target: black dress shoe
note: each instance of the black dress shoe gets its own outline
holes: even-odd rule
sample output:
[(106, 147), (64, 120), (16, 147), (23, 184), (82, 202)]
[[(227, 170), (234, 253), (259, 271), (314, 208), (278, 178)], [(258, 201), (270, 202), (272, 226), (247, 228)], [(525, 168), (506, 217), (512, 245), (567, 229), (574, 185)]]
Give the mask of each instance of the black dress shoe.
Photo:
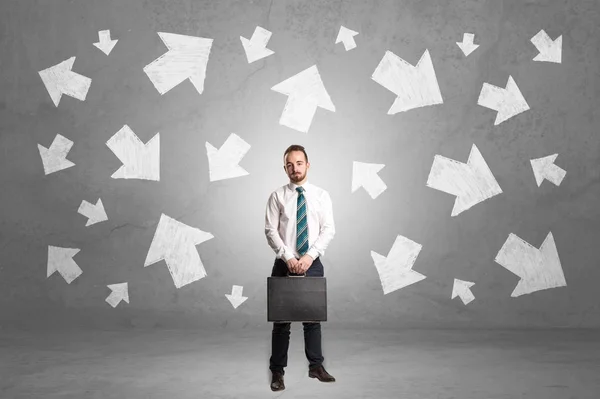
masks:
[(277, 391), (284, 390), (285, 388), (283, 376), (283, 372), (273, 371), (272, 373), (271, 390), (273, 391)]
[(319, 366), (313, 369), (309, 369), (309, 377), (314, 378), (318, 378), (320, 381), (325, 382), (334, 382), (335, 378), (328, 373), (324, 368), (322, 365)]

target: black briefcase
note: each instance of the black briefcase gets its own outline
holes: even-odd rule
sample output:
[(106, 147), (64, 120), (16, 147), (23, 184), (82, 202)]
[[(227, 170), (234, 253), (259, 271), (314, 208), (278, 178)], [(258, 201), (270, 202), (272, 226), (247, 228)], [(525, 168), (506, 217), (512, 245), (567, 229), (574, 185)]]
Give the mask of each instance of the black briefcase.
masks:
[(293, 275), (287, 274), (287, 276), (273, 276), (267, 277), (267, 316), (269, 322), (316, 322), (327, 321), (327, 301), (326, 278), (319, 276)]

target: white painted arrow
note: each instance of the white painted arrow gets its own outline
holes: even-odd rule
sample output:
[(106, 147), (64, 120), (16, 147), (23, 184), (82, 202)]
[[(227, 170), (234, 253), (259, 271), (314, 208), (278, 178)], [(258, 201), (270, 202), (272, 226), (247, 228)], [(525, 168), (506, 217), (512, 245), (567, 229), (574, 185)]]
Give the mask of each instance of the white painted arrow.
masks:
[(214, 181), (244, 176), (250, 174), (238, 164), (249, 150), (251, 146), (236, 134), (232, 132), (219, 150), (206, 141), (206, 147), (209, 164), (209, 177), (211, 182)]
[(467, 281), (460, 280), (455, 278), (451, 296), (451, 299), (454, 299), (458, 295), (462, 301), (464, 305), (466, 305), (475, 299), (475, 298), (470, 289), (475, 283)]
[(160, 178), (160, 137), (158, 132), (145, 144), (141, 141), (135, 133), (130, 129), (128, 125), (124, 125), (121, 129), (106, 142), (106, 144), (120, 160), (124, 164), (110, 176), (113, 178), (136, 179), (141, 179), (158, 181)]
[(108, 218), (102, 203), (101, 199), (98, 199), (96, 204), (94, 205), (87, 201), (83, 200), (79, 207), (78, 212), (89, 219), (86, 224), (86, 227), (94, 224), (100, 222), (108, 220)]
[(530, 160), (536, 182), (539, 188), (545, 178), (557, 186), (559, 186), (566, 174), (565, 170), (553, 164), (558, 154), (553, 154), (548, 156), (540, 158)]
[(77, 248), (67, 248), (52, 246), (48, 245), (47, 277), (50, 277), (54, 272), (58, 271), (65, 281), (69, 284), (75, 279), (82, 274), (82, 271), (72, 257), (78, 253), (81, 250)]
[(382, 164), (366, 163), (354, 161), (353, 163), (352, 184), (351, 192), (353, 193), (362, 186), (373, 199), (374, 199), (387, 189), (387, 186), (383, 180), (376, 174), (386, 165)]
[(162, 213), (160, 220), (145, 261), (144, 267), (151, 265), (164, 259), (177, 289), (181, 287), (205, 277), (207, 274), (195, 246), (215, 237), (210, 233), (186, 225)]
[(505, 89), (486, 83), (483, 84), (478, 100), (477, 104), (490, 109), (498, 111), (494, 124), (497, 125), (510, 118), (525, 111), (530, 109), (529, 106), (512, 77), (510, 75)]
[(58, 107), (63, 94), (70, 96), (84, 102), (91, 83), (91, 79), (77, 73), (71, 71), (76, 57), (72, 57), (60, 63), (38, 72), (55, 106)]
[(74, 142), (59, 134), (57, 134), (49, 148), (45, 147), (38, 143), (38, 148), (42, 161), (45, 175), (65, 169), (74, 166), (74, 163), (66, 159), (66, 157)]
[(354, 36), (358, 35), (358, 32), (349, 29), (343, 26), (341, 26), (336, 39), (335, 44), (336, 44), (342, 41), (346, 51), (356, 48), (356, 43), (354, 39)]
[(232, 288), (231, 294), (225, 294), (225, 295), (235, 309), (236, 308), (248, 299), (248, 297), (246, 297), (242, 296), (243, 288), (243, 286), (235, 285), (233, 285)]
[(123, 283), (113, 284), (106, 286), (113, 292), (104, 300), (108, 303), (114, 308), (123, 300), (128, 303), (129, 303), (128, 287), (128, 283), (127, 282)]
[(561, 63), (562, 59), (562, 35), (558, 36), (554, 41), (548, 36), (546, 32), (542, 29), (535, 36), (530, 39), (539, 52), (539, 54), (532, 59), (535, 61)]
[(480, 46), (473, 43), (474, 38), (474, 34), (470, 33), (464, 33), (463, 36), (463, 41), (461, 42), (456, 42), (456, 43), (462, 51), (463, 52), (465, 56), (467, 56)]
[(206, 69), (213, 41), (213, 39), (161, 32), (157, 32), (163, 42), (169, 50), (164, 54), (143, 68), (144, 71), (150, 79), (157, 90), (162, 95), (181, 83), (186, 80), (189, 79), (199, 93), (203, 93), (206, 73)]
[(119, 40), (111, 40), (110, 30), (103, 30), (98, 32), (99, 42), (93, 43), (95, 47), (99, 49), (107, 55), (109, 55), (112, 50), (118, 41)]
[(455, 202), (450, 216), (455, 216), (477, 204), (503, 192), (477, 147), (473, 144), (466, 164), (440, 155), (435, 155), (426, 185), (430, 187), (456, 196)]
[(325, 88), (315, 64), (303, 71), (272, 87), (271, 90), (287, 95), (288, 99), (286, 103), (279, 122), (280, 124), (302, 132), (307, 132), (310, 126), (318, 106), (330, 111), (335, 112), (335, 107), (330, 98)]
[(429, 51), (426, 49), (415, 67), (413, 66), (390, 51), (386, 51), (384, 56), (376, 68), (372, 76), (373, 80), (392, 92), (397, 96), (394, 102), (388, 111), (388, 114), (393, 114), (421, 107), (444, 103), (443, 101)]
[(512, 293), (510, 297), (516, 297), (538, 291), (567, 285), (558, 254), (555, 242), (552, 234), (550, 231), (539, 249), (534, 247), (517, 236), (511, 233), (502, 247), (494, 260), (502, 266), (521, 278)]
[(403, 236), (398, 235), (387, 257), (381, 255), (374, 251), (371, 251), (371, 255), (380, 278), (384, 295), (422, 280), (427, 277), (411, 269), (418, 255), (423, 246)]
[(271, 55), (275, 52), (266, 48), (272, 34), (271, 32), (259, 26), (257, 26), (250, 40), (244, 37), (240, 36), (241, 41), (249, 64), (251, 63)]

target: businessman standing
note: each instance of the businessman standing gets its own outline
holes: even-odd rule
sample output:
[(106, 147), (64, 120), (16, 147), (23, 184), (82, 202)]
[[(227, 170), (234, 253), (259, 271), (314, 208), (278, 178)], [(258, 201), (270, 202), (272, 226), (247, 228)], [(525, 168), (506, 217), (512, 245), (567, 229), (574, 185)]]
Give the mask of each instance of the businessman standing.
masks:
[[(272, 192), (267, 203), (265, 217), (265, 232), (268, 243), (275, 253), (276, 257), (271, 276), (285, 276), (289, 273), (324, 277), (324, 268), (320, 259), (335, 234), (331, 197), (327, 191), (308, 182), (307, 175), (310, 165), (305, 149), (300, 145), (290, 145), (284, 153), (284, 169), (289, 178), (289, 183)], [(270, 369), (272, 373), (271, 389), (276, 392), (285, 389), (283, 376), (287, 365), (291, 323), (274, 322), (272, 332), (272, 353), (270, 359)], [(324, 358), (322, 354), (321, 329), (321, 322), (303, 322), (305, 349), (305, 353), (309, 363), (308, 376), (324, 382), (332, 382), (336, 379), (328, 373), (323, 366)]]

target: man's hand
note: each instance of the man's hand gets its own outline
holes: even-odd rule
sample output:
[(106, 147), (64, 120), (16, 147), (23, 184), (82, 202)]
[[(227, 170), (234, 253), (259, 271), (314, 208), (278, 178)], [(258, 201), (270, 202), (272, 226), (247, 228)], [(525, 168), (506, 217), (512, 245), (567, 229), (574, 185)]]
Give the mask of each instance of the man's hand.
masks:
[(288, 270), (292, 273), (297, 273), (295, 274), (301, 273), (297, 271), (299, 266), (298, 259), (294, 258), (296, 257), (291, 257), (286, 263), (287, 263)]
[(309, 269), (312, 264), (314, 260), (312, 257), (307, 254), (304, 254), (298, 261), (298, 266), (299, 272), (297, 273), (304, 273)]

